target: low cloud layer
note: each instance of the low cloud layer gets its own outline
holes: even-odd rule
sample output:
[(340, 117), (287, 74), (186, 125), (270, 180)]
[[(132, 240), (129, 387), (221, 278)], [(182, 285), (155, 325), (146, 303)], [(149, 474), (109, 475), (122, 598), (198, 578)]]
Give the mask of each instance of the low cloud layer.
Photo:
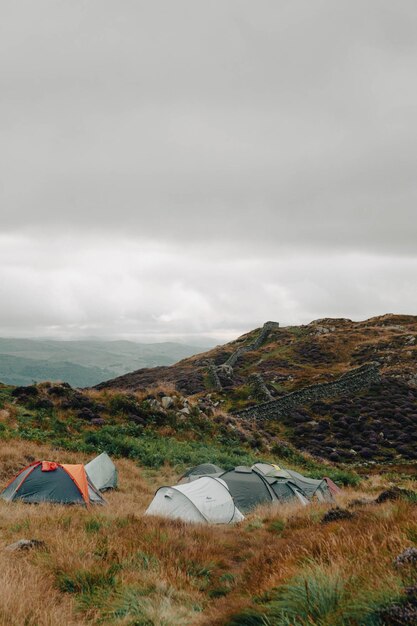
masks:
[(181, 339), (196, 340), (201, 337), (214, 340), (226, 340), (271, 319), (287, 324), (308, 322), (323, 315), (359, 319), (385, 311), (408, 312), (417, 308), (417, 293), (414, 289), (417, 259), (408, 257), (382, 257), (352, 253), (321, 254), (283, 253), (248, 255), (220, 248), (221, 254), (214, 258), (209, 244), (198, 249), (130, 239), (115, 240), (83, 238), (75, 242), (70, 238), (53, 241), (42, 239), (34, 242), (26, 238), (3, 237), (0, 241), (0, 289), (2, 334), (27, 336), (33, 335), (67, 337), (102, 336), (144, 340)]
[(387, 0), (311, 1), (180, 0), (168, 1), (115, 0), (14, 2), (5, 0), (0, 7), (0, 162), (1, 168), (0, 335), (103, 336), (149, 339), (207, 336), (226, 339), (270, 319), (293, 324), (324, 316), (346, 316), (358, 319), (385, 312), (416, 312), (413, 284), (417, 261), (417, 236), (415, 164), (417, 160), (416, 4), (411, 0), (395, 4)]

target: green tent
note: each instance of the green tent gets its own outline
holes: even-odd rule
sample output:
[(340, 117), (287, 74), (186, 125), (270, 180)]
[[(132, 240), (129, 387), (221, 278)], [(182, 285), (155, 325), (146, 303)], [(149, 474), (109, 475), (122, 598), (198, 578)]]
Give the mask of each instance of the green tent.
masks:
[(188, 469), (180, 479), (178, 483), (186, 483), (191, 482), (199, 478), (204, 476), (219, 477), (225, 470), (216, 465), (211, 463), (204, 463)]
[(326, 479), (314, 479), (306, 477), (296, 471), (282, 468), (269, 463), (256, 463), (251, 468), (263, 474), (264, 476), (278, 479), (289, 480), (297, 486), (308, 498), (310, 500), (316, 497), (319, 501), (326, 502), (333, 502), (333, 496)]
[(118, 476), (116, 467), (106, 452), (104, 452), (85, 465), (85, 470), (92, 483), (101, 491), (117, 488), (118, 482)]
[(283, 504), (291, 501), (298, 502), (304, 505), (308, 504), (308, 500), (302, 490), (290, 480), (267, 476), (253, 468), (243, 466), (239, 466), (229, 471), (225, 472), (221, 475), (221, 479), (226, 483), (238, 509), (243, 513), (247, 513), (252, 509), (261, 504)]

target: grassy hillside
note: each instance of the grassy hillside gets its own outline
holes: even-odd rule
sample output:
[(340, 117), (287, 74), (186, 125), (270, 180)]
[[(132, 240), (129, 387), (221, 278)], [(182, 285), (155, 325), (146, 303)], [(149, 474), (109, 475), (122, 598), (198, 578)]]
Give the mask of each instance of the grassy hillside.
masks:
[[(387, 615), (404, 615), (407, 608), (406, 587), (415, 582), (413, 565), (397, 566), (395, 560), (404, 550), (417, 545), (416, 505), (406, 499), (376, 504), (354, 504), (361, 498), (375, 498), (386, 485), (378, 476), (363, 481), (360, 488), (347, 488), (337, 503), (351, 514), (351, 518), (322, 523), (328, 507), (316, 504), (304, 509), (290, 506), (258, 509), (237, 527), (197, 526), (142, 516), (156, 488), (163, 484), (173, 484), (180, 474), (171, 465), (164, 465), (157, 470), (147, 469), (130, 459), (117, 459), (121, 489), (105, 495), (109, 505), (88, 511), (82, 508), (47, 505), (34, 506), (0, 501), (0, 539), (2, 548), (24, 537), (44, 542), (38, 549), (20, 553), (0, 552), (2, 583), (0, 590), (0, 622), (6, 626), (40, 626), (102, 624), (141, 626), (239, 626), (376, 625), (399, 623), (385, 620)], [(0, 450), (1, 481), (5, 481), (21, 467), (36, 458), (56, 459), (65, 462), (87, 461), (89, 455), (59, 450), (54, 446), (10, 439)], [(403, 480), (403, 486), (416, 487), (415, 483)]]
[(0, 338), (0, 382), (17, 385), (26, 385), (45, 380), (65, 381), (76, 387), (87, 387), (140, 367), (152, 367), (160, 365), (168, 365), (202, 350), (202, 348), (171, 342), (144, 344), (127, 341), (102, 341), (98, 340), (66, 341), (19, 339)]
[[(248, 351), (239, 357), (230, 375), (220, 370), (218, 374), (223, 387), (223, 397), (228, 399), (229, 408), (235, 409), (250, 405), (255, 401), (250, 383), (250, 375), (261, 374), (271, 394), (276, 397), (308, 385), (330, 381), (353, 368), (366, 363), (377, 362), (383, 375), (398, 378), (409, 384), (417, 385), (417, 316), (385, 315), (360, 322), (343, 319), (327, 319), (317, 320), (307, 325), (272, 329), (259, 347)], [(190, 395), (207, 391), (216, 391), (207, 370), (207, 361), (212, 360), (216, 366), (221, 366), (239, 348), (250, 347), (259, 335), (262, 329), (256, 329), (234, 341), (204, 353), (186, 359), (172, 366), (138, 370), (102, 384), (99, 388), (114, 388), (130, 390), (139, 390), (160, 383), (171, 383), (182, 393)]]
[(216, 406), (205, 405), (205, 414), (197, 400), (191, 402), (171, 391), (172, 407), (166, 410), (160, 405), (159, 398), (169, 392), (168, 388), (151, 389), (144, 393), (129, 394), (112, 391), (79, 391), (64, 385), (43, 383), (36, 386), (22, 387), (0, 386), (0, 436), (5, 442), (19, 438), (40, 443), (47, 443), (71, 451), (91, 454), (106, 449), (110, 454), (134, 460), (147, 467), (156, 469), (168, 464), (181, 472), (187, 467), (209, 460), (227, 469), (239, 465), (250, 465), (262, 458), (292, 464), (314, 475), (326, 474), (345, 484), (356, 483), (358, 479), (356, 473), (324, 462), (302, 453), (275, 434), (240, 424)]
[[(414, 384), (414, 318), (383, 317), (363, 323), (324, 320), (309, 327), (273, 330), (259, 349), (244, 353), (233, 368), (233, 378), (215, 390), (207, 373), (207, 355), (192, 357), (172, 367), (142, 370), (100, 389), (76, 390), (65, 384), (44, 383), (22, 387), (0, 385), (0, 480), (4, 485), (17, 471), (37, 458), (82, 463), (104, 449), (114, 457), (120, 474), (120, 490), (105, 495), (109, 506), (87, 510), (71, 507), (0, 502), (0, 540), (3, 547), (23, 537), (44, 542), (32, 551), (17, 553), (0, 550), (3, 583), (0, 589), (0, 623), (9, 626), (99, 625), (142, 626), (408, 626), (417, 624), (417, 522), (416, 439), (417, 393)], [(262, 460), (271, 461), (313, 477), (330, 476), (343, 490), (334, 505), (258, 507), (238, 526), (230, 527), (185, 524), (143, 515), (159, 485), (175, 484), (187, 467), (210, 460), (226, 469)], [(259, 423), (233, 415), (229, 411), (258, 401), (249, 383), (249, 374), (262, 372), (266, 383), (277, 395), (315, 381), (330, 380), (365, 359), (374, 360), (378, 356), (383, 379), (351, 396), (308, 403), (274, 421)], [(222, 364), (238, 345), (251, 345), (259, 331), (209, 353), (209, 357)], [(334, 359), (326, 352), (322, 338), (332, 336)], [(278, 369), (287, 371), (287, 378), (278, 381)], [(126, 390), (116, 387), (127, 379)]]

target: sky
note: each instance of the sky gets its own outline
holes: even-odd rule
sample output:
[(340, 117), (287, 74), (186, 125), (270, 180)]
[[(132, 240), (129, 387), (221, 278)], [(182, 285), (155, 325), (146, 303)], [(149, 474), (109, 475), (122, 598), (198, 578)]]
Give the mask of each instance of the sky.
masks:
[(0, 336), (72, 338), (95, 337), (141, 340), (226, 341), (271, 319), (284, 325), (306, 323), (321, 317), (346, 317), (359, 320), (384, 313), (417, 313), (417, 5), (415, 0), (250, 0), (1, 0), (0, 17)]

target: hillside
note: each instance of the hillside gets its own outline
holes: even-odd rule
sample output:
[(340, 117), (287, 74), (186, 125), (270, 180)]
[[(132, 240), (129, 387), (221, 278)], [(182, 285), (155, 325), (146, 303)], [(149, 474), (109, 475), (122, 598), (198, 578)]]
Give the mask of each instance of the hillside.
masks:
[[(73, 463), (84, 462), (104, 449), (113, 456), (120, 474), (120, 489), (105, 494), (108, 506), (88, 511), (77, 507), (0, 502), (0, 541), (3, 548), (24, 537), (38, 540), (37, 548), (23, 553), (0, 551), (4, 583), (0, 591), (0, 622), (6, 626), (38, 626), (104, 624), (128, 626), (411, 626), (417, 622), (416, 567), (417, 544), (416, 443), (417, 390), (413, 385), (414, 368), (402, 366), (404, 341), (409, 346), (415, 331), (415, 318), (389, 320), (385, 317), (363, 323), (359, 331), (351, 321), (318, 322), (307, 327), (282, 329), (269, 325), (230, 344), (170, 367), (142, 370), (121, 379), (150, 378), (148, 387), (137, 390), (117, 388), (118, 383), (82, 390), (48, 382), (26, 386), (0, 385), (0, 480), (5, 485), (14, 473), (37, 458)], [(186, 468), (208, 460), (226, 469), (263, 460), (300, 471), (310, 477), (330, 476), (342, 490), (335, 504), (315, 503), (305, 509), (293, 504), (257, 507), (239, 526), (194, 525), (143, 515), (158, 486), (175, 484)], [(301, 359), (291, 360), (308, 342), (319, 342), (323, 355), (328, 335), (334, 342), (335, 360), (315, 366)], [(283, 354), (299, 377), (273, 383), (261, 366), (277, 362), (283, 372)], [(369, 366), (352, 358), (374, 337), (373, 355), (379, 355), (379, 366)], [(204, 380), (201, 392), (195, 392), (193, 371)], [(255, 412), (271, 411), (274, 419), (258, 419)], [(158, 382), (161, 371), (170, 372), (171, 382)], [(320, 400), (308, 400), (324, 390), (331, 395)], [(282, 413), (276, 402), (295, 407)], [(224, 368), (225, 357), (236, 364)]]
[(139, 390), (161, 383), (171, 383), (182, 393), (190, 395), (210, 390), (219, 391), (218, 385), (212, 379), (209, 363), (214, 363), (221, 386), (233, 409), (246, 406), (252, 402), (251, 375), (260, 374), (272, 396), (278, 396), (315, 383), (327, 381), (365, 363), (377, 362), (382, 375), (400, 379), (412, 385), (417, 385), (417, 316), (399, 315), (384, 315), (356, 323), (347, 319), (318, 319), (307, 325), (287, 327), (272, 325), (259, 345), (256, 343), (263, 329), (256, 329), (225, 345), (183, 360), (173, 366), (140, 369), (100, 384), (96, 388), (113, 388), (129, 390)]
[(169, 365), (183, 358), (200, 352), (203, 348), (172, 342), (167, 342), (146, 344), (127, 341), (107, 341), (95, 340), (67, 341), (0, 338), (0, 381), (8, 384), (21, 385), (28, 385), (36, 381), (65, 381), (76, 387), (92, 386), (102, 381), (140, 367), (152, 367), (160, 365)]
[(299, 449), (317, 457), (345, 463), (414, 461), (417, 457), (417, 316), (385, 315), (360, 322), (343, 319), (322, 319), (305, 326), (282, 328), (272, 322), (226, 345), (184, 360), (173, 366), (139, 370), (99, 385), (98, 389), (142, 390), (157, 385), (172, 385), (181, 395), (198, 397), (203, 405), (207, 397), (254, 431), (279, 436)]
[[(0, 501), (0, 541), (3, 548), (23, 537), (37, 539), (38, 547), (23, 553), (0, 551), (3, 582), (0, 592), (0, 622), (6, 626), (41, 626), (99, 624), (150, 626), (320, 626), (395, 626), (415, 624), (415, 563), (407, 556), (417, 544), (416, 486), (410, 466), (386, 468), (385, 475), (368, 475), (368, 468), (358, 466), (359, 474), (346, 467), (315, 459), (261, 429), (253, 430), (211, 405), (200, 411), (201, 405), (165, 387), (134, 394), (110, 390), (81, 392), (66, 385), (43, 384), (25, 387), (0, 386), (0, 481), (4, 485), (16, 471), (38, 458), (71, 463), (84, 462), (103, 449), (111, 453), (118, 467), (120, 489), (105, 494), (108, 506), (88, 509), (47, 504), (35, 506)], [(176, 483), (186, 467), (208, 459), (226, 467), (262, 460), (270, 460), (312, 476), (330, 475), (344, 490), (335, 503), (340, 509), (317, 503), (305, 508), (289, 505), (259, 507), (237, 526), (195, 525), (142, 515), (159, 486)], [(172, 404), (165, 410), (161, 405), (161, 395), (169, 391)]]

